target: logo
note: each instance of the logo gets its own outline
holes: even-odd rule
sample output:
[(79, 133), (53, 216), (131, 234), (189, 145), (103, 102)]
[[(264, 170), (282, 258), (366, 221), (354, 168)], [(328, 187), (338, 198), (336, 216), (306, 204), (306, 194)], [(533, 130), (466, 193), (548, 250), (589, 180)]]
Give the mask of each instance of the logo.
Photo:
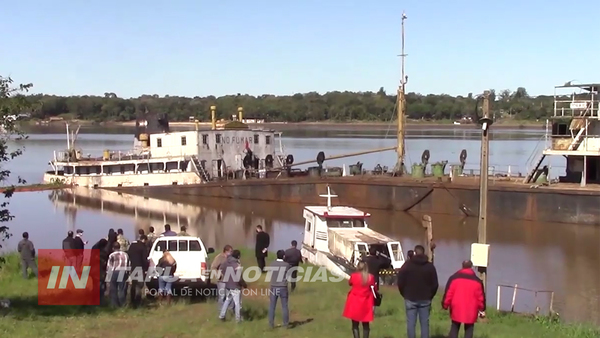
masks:
[(71, 250), (49, 249), (41, 249), (38, 253), (39, 276), (38, 279), (38, 305), (100, 305), (100, 251), (95, 249), (91, 250)]

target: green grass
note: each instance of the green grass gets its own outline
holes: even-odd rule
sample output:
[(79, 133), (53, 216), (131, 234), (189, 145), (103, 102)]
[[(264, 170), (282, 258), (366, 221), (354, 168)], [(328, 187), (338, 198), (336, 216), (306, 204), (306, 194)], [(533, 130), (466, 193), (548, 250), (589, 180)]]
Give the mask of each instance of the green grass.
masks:
[[(297, 291), (290, 298), (290, 320), (301, 324), (292, 329), (286, 330), (279, 328), (268, 330), (267, 317), (268, 300), (264, 297), (243, 298), (243, 311), (245, 315), (245, 322), (238, 324), (230, 320), (224, 323), (217, 319), (216, 304), (212, 301), (195, 303), (188, 300), (180, 301), (170, 306), (158, 307), (149, 302), (141, 309), (135, 310), (127, 308), (116, 310), (101, 307), (51, 306), (37, 306), (37, 279), (23, 280), (20, 274), (18, 258), (9, 254), (0, 273), (0, 298), (11, 299), (11, 309), (1, 309), (0, 337), (84, 337), (88, 338), (137, 337), (292, 337), (296, 338), (309, 337), (339, 338), (351, 336), (350, 322), (341, 316), (348, 289), (346, 282), (334, 283), (315, 282), (311, 283), (299, 282)], [(537, 318), (503, 314), (488, 309), (488, 320), (476, 325), (475, 337), (506, 338), (531, 337), (574, 338), (596, 338), (600, 336), (600, 331), (580, 325), (565, 324), (542, 317)], [(406, 331), (403, 301), (396, 288), (383, 288), (384, 300), (372, 324), (371, 337), (404, 337)], [(431, 317), (431, 338), (445, 337), (449, 328), (448, 312), (442, 310), (436, 298)], [(244, 251), (242, 260), (246, 267), (254, 264), (250, 251)], [(249, 285), (253, 288), (261, 288), (267, 286), (263, 281)], [(276, 323), (282, 323), (279, 310), (276, 316)]]

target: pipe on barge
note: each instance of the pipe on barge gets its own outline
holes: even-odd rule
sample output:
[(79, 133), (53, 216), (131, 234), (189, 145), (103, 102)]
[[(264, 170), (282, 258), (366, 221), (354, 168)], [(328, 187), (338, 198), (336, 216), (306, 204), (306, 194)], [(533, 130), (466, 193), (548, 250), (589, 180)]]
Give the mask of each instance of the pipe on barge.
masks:
[[(169, 195), (256, 200), (304, 204), (322, 204), (320, 196), (329, 184), (338, 196), (338, 203), (342, 205), (351, 205), (355, 207), (437, 214), (477, 216), (479, 201), (479, 178), (471, 177), (458, 179), (453, 182), (444, 182), (435, 178), (418, 179), (403, 177), (388, 177), (374, 176), (329, 177), (314, 177), (236, 180), (204, 183), (200, 185), (156, 186), (115, 188), (111, 190), (167, 200)], [(509, 219), (547, 222), (574, 223), (593, 225), (600, 225), (600, 188), (592, 186), (581, 188), (577, 184), (533, 188), (521, 183), (490, 180), (488, 213), (492, 216)]]

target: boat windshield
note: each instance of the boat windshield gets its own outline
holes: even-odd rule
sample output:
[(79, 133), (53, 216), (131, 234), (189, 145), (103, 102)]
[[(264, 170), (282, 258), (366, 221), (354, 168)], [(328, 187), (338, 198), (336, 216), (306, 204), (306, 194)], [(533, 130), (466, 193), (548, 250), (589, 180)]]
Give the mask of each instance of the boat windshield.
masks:
[(331, 228), (361, 228), (365, 227), (365, 224), (363, 219), (353, 218), (336, 218), (334, 219), (327, 219), (327, 226)]

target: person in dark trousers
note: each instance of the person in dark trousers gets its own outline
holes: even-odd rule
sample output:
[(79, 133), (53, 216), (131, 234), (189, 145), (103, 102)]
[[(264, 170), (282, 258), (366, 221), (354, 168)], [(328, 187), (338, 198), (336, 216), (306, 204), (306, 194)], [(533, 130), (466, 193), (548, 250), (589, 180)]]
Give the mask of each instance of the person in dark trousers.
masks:
[(369, 338), (370, 332), (370, 324), (374, 318), (375, 299), (374, 295), (375, 291), (375, 280), (373, 276), (368, 273), (368, 267), (364, 261), (359, 261), (356, 271), (351, 274), (348, 283), (351, 288), (347, 296), (343, 313), (343, 317), (351, 320), (353, 337), (360, 338), (359, 326), (362, 322), (363, 334), (363, 338)]
[(367, 265), (369, 274), (373, 275), (375, 279), (376, 289), (377, 291), (379, 287), (380, 275), (380, 270), (389, 267), (391, 263), (391, 260), (378, 252), (375, 247), (370, 247), (368, 256), (364, 258), (364, 261)]
[(268, 269), (273, 271), (270, 282), (270, 290), (269, 294), (270, 298), (269, 312), (268, 313), (269, 327), (274, 329), (274, 320), (277, 301), (279, 299), (281, 300), (283, 323), (283, 327), (288, 328), (289, 324), (289, 314), (288, 301), (289, 297), (288, 286), (288, 273), (292, 265), (284, 261), (285, 253), (283, 250), (278, 250), (276, 254), (277, 255), (277, 259), (269, 265)]
[(268, 248), (270, 244), (270, 238), (269, 234), (264, 231), (261, 225), (256, 225), (256, 243), (255, 250), (258, 268), (259, 267), (263, 273), (266, 264), (265, 260), (268, 255)]
[(478, 316), (485, 317), (486, 301), (484, 286), (482, 280), (478, 278), (472, 268), (474, 264), (469, 260), (462, 262), (462, 269), (451, 276), (447, 281), (442, 303), (443, 309), (448, 310), (449, 308), (452, 323), (449, 338), (457, 338), (461, 325), (464, 325), (465, 338), (472, 338), (474, 331), (474, 324), (477, 322)]
[(91, 269), (95, 271), (90, 271), (90, 276), (99, 276), (100, 279), (98, 285), (100, 285), (100, 299), (101, 303), (103, 303), (105, 291), (106, 281), (105, 283), (106, 277), (106, 268), (108, 257), (105, 253), (107, 253), (105, 249), (108, 243), (107, 239), (103, 238), (96, 243), (92, 246), (92, 250), (99, 250), (99, 258), (100, 262), (99, 266), (95, 264), (92, 264)]
[(165, 224), (164, 227), (165, 231), (160, 235), (163, 236), (178, 236), (176, 235), (178, 234), (171, 230), (171, 228), (170, 224)]
[(414, 252), (413, 250), (409, 250), (407, 254), (407, 256), (409, 260), (412, 259), (413, 255), (414, 257)]
[(73, 231), (68, 231), (67, 237), (63, 240), (62, 245), (63, 250), (66, 261), (69, 266), (73, 266), (73, 267), (77, 266), (77, 258), (74, 251), (75, 247), (74, 235)]
[(130, 302), (133, 307), (138, 307), (141, 303), (142, 290), (144, 286), (144, 282), (149, 267), (148, 256), (148, 249), (146, 244), (147, 236), (142, 234), (139, 239), (130, 245), (127, 253), (130, 261), (132, 277), (131, 281)]
[(35, 260), (36, 252), (33, 243), (29, 239), (29, 235), (27, 231), (22, 234), (22, 240), (17, 244), (17, 249), (20, 255), (22, 271), (24, 279), (29, 279), (28, 268), (32, 270), (36, 277), (38, 276), (38, 272), (37, 267)]
[(110, 287), (109, 291), (112, 307), (121, 307), (125, 305), (127, 293), (127, 286), (128, 272), (130, 267), (127, 253), (121, 250), (121, 245), (117, 242), (113, 242), (113, 251), (108, 258), (107, 271), (110, 276)]
[(74, 238), (73, 239), (73, 249), (78, 250), (78, 252), (75, 252), (76, 267), (78, 271), (82, 269), (84, 254), (85, 243), (82, 238), (81, 238), (83, 234), (83, 230), (79, 229), (78, 229)]
[(414, 250), (415, 254), (412, 259), (408, 260), (399, 271), (397, 277), (397, 283), (399, 291), (405, 300), (407, 328), (407, 338), (416, 338), (416, 326), (417, 318), (419, 319), (421, 330), (421, 338), (429, 338), (429, 317), (431, 309), (431, 302), (438, 290), (439, 286), (437, 272), (433, 264), (430, 263), (423, 246), (417, 245)]
[(100, 296), (101, 303), (103, 303), (107, 285), (110, 281), (109, 279), (107, 282), (107, 267), (110, 254), (113, 252), (113, 247), (117, 240), (117, 234), (112, 228), (110, 232), (106, 239), (101, 240), (94, 245), (93, 249), (98, 248), (100, 251)]
[(290, 279), (291, 289), (292, 293), (296, 289), (297, 277), (298, 269), (300, 264), (303, 260), (301, 252), (297, 247), (298, 244), (296, 240), (292, 240), (291, 243), (291, 247), (287, 249), (284, 253), (284, 261), (288, 263), (291, 267)]

